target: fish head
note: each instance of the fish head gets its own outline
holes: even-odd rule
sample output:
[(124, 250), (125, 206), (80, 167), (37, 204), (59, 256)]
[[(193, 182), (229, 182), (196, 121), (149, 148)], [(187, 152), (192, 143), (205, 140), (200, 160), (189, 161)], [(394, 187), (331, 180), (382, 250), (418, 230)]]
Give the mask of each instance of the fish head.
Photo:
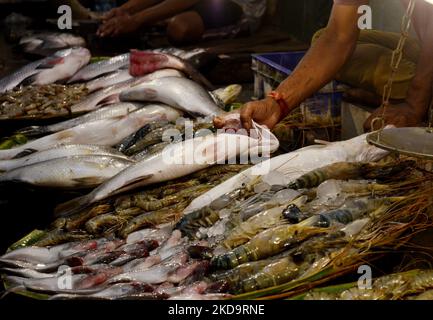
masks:
[(79, 47), (75, 47), (77, 48), (72, 48), (70, 54), (72, 56), (79, 61), (80, 65), (84, 66), (85, 65), (89, 62), (91, 58), (91, 54), (89, 50), (87, 48)]
[(368, 134), (364, 134), (349, 140), (333, 144), (343, 149), (347, 154), (348, 161), (359, 162), (372, 162), (377, 161), (387, 156), (389, 153), (388, 151), (378, 148), (368, 143), (367, 138)]
[(130, 57), (130, 66), (129, 70), (131, 75), (136, 77), (145, 75), (151, 73), (168, 66), (170, 60), (170, 56), (166, 54), (158, 53), (147, 51), (131, 50)]

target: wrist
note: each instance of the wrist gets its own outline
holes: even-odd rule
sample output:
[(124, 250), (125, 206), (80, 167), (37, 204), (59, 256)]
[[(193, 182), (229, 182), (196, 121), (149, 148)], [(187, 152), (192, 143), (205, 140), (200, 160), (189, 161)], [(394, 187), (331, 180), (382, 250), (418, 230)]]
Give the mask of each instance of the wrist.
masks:
[(268, 98), (277, 110), (278, 108), (278, 120), (280, 121), (284, 119), (284, 118), (288, 116), (291, 110), (286, 100), (283, 95), (276, 91), (271, 91), (273, 92), (269, 93), (267, 100)]

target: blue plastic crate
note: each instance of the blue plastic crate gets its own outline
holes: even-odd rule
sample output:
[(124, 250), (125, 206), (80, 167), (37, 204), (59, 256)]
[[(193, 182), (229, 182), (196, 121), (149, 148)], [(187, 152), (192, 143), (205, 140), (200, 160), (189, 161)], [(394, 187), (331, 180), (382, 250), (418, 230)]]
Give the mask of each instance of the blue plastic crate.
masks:
[[(285, 52), (261, 54), (252, 54), (252, 68), (255, 74), (254, 92), (255, 98), (260, 99), (264, 98), (269, 92), (276, 89), (282, 81), (288, 77), (295, 69), (305, 55), (306, 51), (297, 51), (293, 52)], [(343, 91), (339, 83), (334, 80), (317, 93), (302, 103), (300, 109), (303, 115), (305, 124), (315, 124), (319, 123), (323, 125), (332, 125), (340, 122), (341, 114), (341, 106)]]

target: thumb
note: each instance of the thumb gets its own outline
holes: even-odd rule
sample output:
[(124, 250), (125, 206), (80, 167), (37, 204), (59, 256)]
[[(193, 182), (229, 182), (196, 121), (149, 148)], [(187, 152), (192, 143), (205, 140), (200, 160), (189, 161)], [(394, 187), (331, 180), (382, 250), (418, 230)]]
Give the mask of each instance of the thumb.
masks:
[(247, 104), (244, 108), (242, 108), (240, 115), (241, 122), (243, 127), (248, 130), (250, 130), (252, 127), (252, 118), (253, 110), (254, 110), (251, 104)]
[(225, 120), (223, 118), (219, 117), (215, 117), (213, 120), (213, 121), (215, 128), (220, 129), (224, 127), (225, 125)]

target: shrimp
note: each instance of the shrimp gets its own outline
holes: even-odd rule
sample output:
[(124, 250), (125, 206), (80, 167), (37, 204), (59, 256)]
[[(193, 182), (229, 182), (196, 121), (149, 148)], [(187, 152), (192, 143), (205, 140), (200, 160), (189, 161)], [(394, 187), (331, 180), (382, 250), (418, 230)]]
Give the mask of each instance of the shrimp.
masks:
[(335, 163), (312, 171), (300, 177), (290, 184), (288, 188), (295, 189), (307, 189), (319, 186), (319, 185), (327, 180), (332, 180), (368, 179), (367, 180), (388, 178), (405, 170), (415, 162), (411, 161), (404, 161), (399, 163), (388, 163), (384, 165), (375, 163), (357, 163), (345, 162)]
[[(238, 226), (234, 228), (226, 238), (223, 243), (225, 248), (232, 249), (249, 241), (256, 235), (261, 232), (265, 230), (276, 226), (284, 222), (285, 218), (283, 212), (286, 206), (281, 206), (279, 207), (275, 207), (260, 213), (252, 217)], [(292, 202), (293, 206), (297, 203), (302, 202), (302, 197), (301, 197)]]
[(279, 285), (290, 281), (296, 278), (300, 273), (303, 268), (303, 266), (296, 265), (290, 257), (285, 257), (271, 263), (263, 268), (262, 270), (250, 277), (244, 280), (239, 283), (238, 293), (244, 293), (263, 289)]
[(270, 257), (282, 252), (289, 246), (297, 242), (303, 241), (312, 236), (327, 232), (325, 229), (307, 226), (291, 225), (283, 225), (269, 229), (268, 229), (257, 235), (244, 245), (240, 246), (229, 252), (212, 258), (211, 262), (211, 266), (216, 269), (231, 269), (243, 263), (252, 261), (256, 261)]
[(148, 227), (153, 227), (162, 224), (172, 222), (178, 219), (179, 213), (181, 211), (185, 208), (187, 204), (183, 202), (178, 209), (172, 208), (168, 208), (163, 210), (145, 213), (131, 220), (127, 224), (119, 233), (121, 237), (125, 238), (131, 233), (143, 228)]
[(87, 240), (91, 238), (91, 236), (81, 231), (65, 232), (61, 230), (56, 229), (47, 233), (44, 237), (32, 245), (42, 247), (52, 246), (64, 243), (71, 242)]
[(103, 214), (105, 215), (100, 215), (86, 222), (85, 226), (87, 231), (91, 234), (95, 235), (101, 233), (105, 230), (110, 230), (110, 228), (115, 228), (120, 226), (127, 221), (122, 217), (117, 215), (109, 214)]

